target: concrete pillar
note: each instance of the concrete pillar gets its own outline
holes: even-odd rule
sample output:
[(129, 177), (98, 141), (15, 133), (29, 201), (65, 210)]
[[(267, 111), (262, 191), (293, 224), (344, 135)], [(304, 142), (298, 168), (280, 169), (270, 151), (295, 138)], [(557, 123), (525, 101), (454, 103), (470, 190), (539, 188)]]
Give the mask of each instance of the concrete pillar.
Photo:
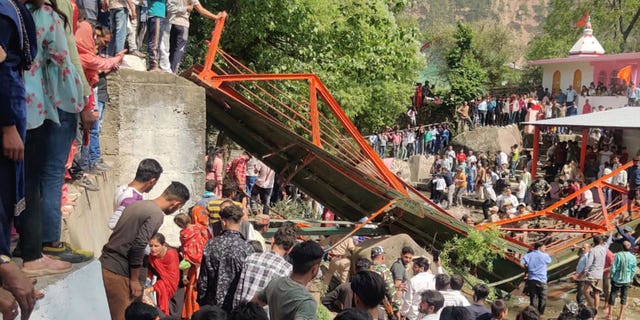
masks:
[[(206, 117), (206, 101), (204, 89), (183, 78), (168, 73), (144, 72), (121, 69), (108, 77), (108, 87), (110, 98), (104, 113), (101, 138), (103, 157), (113, 165), (113, 171), (116, 186), (130, 182), (134, 177), (138, 163), (145, 158), (153, 158), (160, 162), (164, 171), (156, 186), (146, 198), (150, 199), (155, 198), (173, 181), (183, 182), (189, 189), (191, 194), (191, 201), (185, 208), (197, 201), (204, 188), (205, 176), (204, 172)], [(167, 217), (161, 230), (171, 245), (179, 245), (178, 234), (179, 230), (174, 224), (171, 217)]]

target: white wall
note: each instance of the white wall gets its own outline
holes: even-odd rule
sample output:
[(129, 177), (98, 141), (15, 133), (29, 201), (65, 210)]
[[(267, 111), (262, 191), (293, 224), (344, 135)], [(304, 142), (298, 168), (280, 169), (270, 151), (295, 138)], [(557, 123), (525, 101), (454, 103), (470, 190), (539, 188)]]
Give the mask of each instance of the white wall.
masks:
[[(553, 79), (553, 75), (556, 70), (560, 71), (561, 75), (560, 88), (565, 92), (569, 85), (573, 85), (573, 79), (575, 70), (580, 69), (582, 73), (582, 78), (581, 85), (589, 86), (589, 85), (593, 80), (593, 68), (589, 62), (567, 62), (569, 63), (543, 65), (543, 87), (552, 90)], [(580, 88), (573, 88), (579, 93), (580, 93)]]

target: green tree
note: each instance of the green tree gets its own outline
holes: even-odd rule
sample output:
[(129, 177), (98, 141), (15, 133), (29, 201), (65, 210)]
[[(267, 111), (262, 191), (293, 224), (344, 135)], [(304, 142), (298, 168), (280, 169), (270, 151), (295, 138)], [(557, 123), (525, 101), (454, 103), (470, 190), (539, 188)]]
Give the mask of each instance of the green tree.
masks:
[(542, 35), (536, 37), (531, 41), (527, 55), (527, 59), (532, 60), (567, 56), (569, 50), (583, 32), (583, 28), (574, 26), (586, 12), (590, 13), (594, 34), (608, 53), (632, 52), (640, 49), (640, 30), (638, 21), (640, 17), (640, 0), (590, 0), (580, 1), (552, 0), (549, 5), (551, 9), (544, 23)]
[(487, 73), (474, 54), (472, 50), (473, 33), (470, 27), (458, 21), (457, 26), (457, 30), (454, 36), (454, 46), (449, 49), (446, 55), (446, 63), (448, 68), (447, 77), (450, 86), (451, 96), (451, 101), (457, 104), (465, 100), (470, 100), (481, 96), (485, 91), (487, 80)]
[(504, 257), (503, 245), (504, 241), (502, 238), (503, 232), (496, 228), (491, 228), (483, 232), (472, 228), (466, 237), (456, 237), (445, 243), (440, 256), (443, 264), (449, 266), (453, 269), (465, 273), (469, 272), (475, 275), (478, 267), (482, 265), (489, 272), (493, 271), (493, 264), (496, 259), (500, 257)]
[[(413, 20), (406, 17), (397, 20), (396, 15), (406, 4), (406, 0), (292, 0), (288, 1), (270, 0), (247, 0), (229, 1), (223, 6), (216, 6), (213, 0), (203, 0), (205, 7), (228, 10), (229, 16), (223, 34), (221, 46), (224, 50), (259, 73), (317, 73), (349, 116), (362, 131), (370, 131), (392, 122), (410, 101), (412, 85), (422, 62), (418, 51), (417, 32)], [(199, 20), (192, 24), (193, 37), (188, 48), (190, 62), (201, 61), (206, 49), (203, 43), (209, 36), (213, 26), (211, 22)]]

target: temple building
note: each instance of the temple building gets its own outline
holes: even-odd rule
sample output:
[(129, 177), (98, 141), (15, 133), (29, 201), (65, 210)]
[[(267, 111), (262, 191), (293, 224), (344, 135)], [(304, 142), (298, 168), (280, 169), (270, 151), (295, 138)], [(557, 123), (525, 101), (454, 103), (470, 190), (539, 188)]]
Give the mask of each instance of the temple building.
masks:
[[(592, 108), (601, 105), (614, 108), (626, 106), (627, 102), (625, 80), (620, 78), (626, 78), (635, 83), (640, 79), (640, 52), (614, 54), (606, 55), (604, 49), (595, 36), (590, 20), (585, 23), (583, 35), (570, 50), (568, 57), (529, 61), (529, 65), (540, 65), (543, 69), (543, 86), (556, 94), (562, 89), (565, 93), (571, 85), (580, 95), (584, 85), (591, 94), (587, 97), (580, 97), (577, 102), (579, 114), (587, 99)], [(590, 86), (595, 89), (589, 90)]]

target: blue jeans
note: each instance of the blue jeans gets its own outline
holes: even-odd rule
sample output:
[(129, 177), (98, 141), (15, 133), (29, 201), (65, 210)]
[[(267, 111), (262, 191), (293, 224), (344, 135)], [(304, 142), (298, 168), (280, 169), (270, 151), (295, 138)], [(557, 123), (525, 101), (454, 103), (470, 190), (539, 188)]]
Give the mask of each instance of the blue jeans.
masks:
[(246, 192), (249, 196), (251, 193), (251, 191), (257, 179), (257, 176), (246, 176)]
[(159, 51), (163, 32), (165, 23), (164, 22), (164, 18), (160, 17), (153, 16), (148, 18), (148, 58), (149, 69), (157, 68), (159, 59)]
[(65, 166), (72, 142), (76, 136), (78, 120), (78, 114), (70, 113), (58, 109), (60, 125), (47, 121), (40, 127), (28, 131), (25, 146), (26, 194), (26, 209), (18, 218), (17, 228), (20, 234), (20, 244), (23, 258), (26, 262), (41, 258), (42, 243), (59, 241), (61, 224), (61, 205), (62, 187), (64, 180)]
[(171, 25), (170, 38), (170, 60), (171, 70), (175, 73), (179, 68), (185, 53), (188, 39), (189, 28), (184, 26), (175, 25)]
[(101, 157), (100, 145), (100, 141), (99, 139), (101, 131), (101, 122), (103, 118), (105, 104), (101, 101), (96, 101), (96, 109), (98, 113), (98, 117), (96, 121), (90, 131), (89, 159), (91, 165), (95, 164)]
[(107, 54), (110, 56), (115, 56), (116, 54), (124, 49), (126, 40), (127, 32), (127, 22), (129, 18), (129, 14), (127, 8), (120, 8), (116, 9), (110, 9), (110, 28), (112, 35), (112, 39), (109, 43), (107, 49)]
[[(89, 132), (90, 138), (88, 147), (82, 146), (81, 156), (82, 160), (81, 164), (84, 170), (88, 170), (99, 160), (101, 156), (100, 147), (100, 140), (99, 142), (101, 127), (101, 121), (103, 116), (104, 102), (96, 101), (96, 107), (95, 109), (98, 113), (98, 118), (92, 127)], [(94, 88), (94, 92), (98, 89)], [(95, 96), (97, 97), (97, 93)]]
[(379, 154), (380, 158), (385, 158), (386, 154), (386, 145), (381, 145), (379, 148)]

